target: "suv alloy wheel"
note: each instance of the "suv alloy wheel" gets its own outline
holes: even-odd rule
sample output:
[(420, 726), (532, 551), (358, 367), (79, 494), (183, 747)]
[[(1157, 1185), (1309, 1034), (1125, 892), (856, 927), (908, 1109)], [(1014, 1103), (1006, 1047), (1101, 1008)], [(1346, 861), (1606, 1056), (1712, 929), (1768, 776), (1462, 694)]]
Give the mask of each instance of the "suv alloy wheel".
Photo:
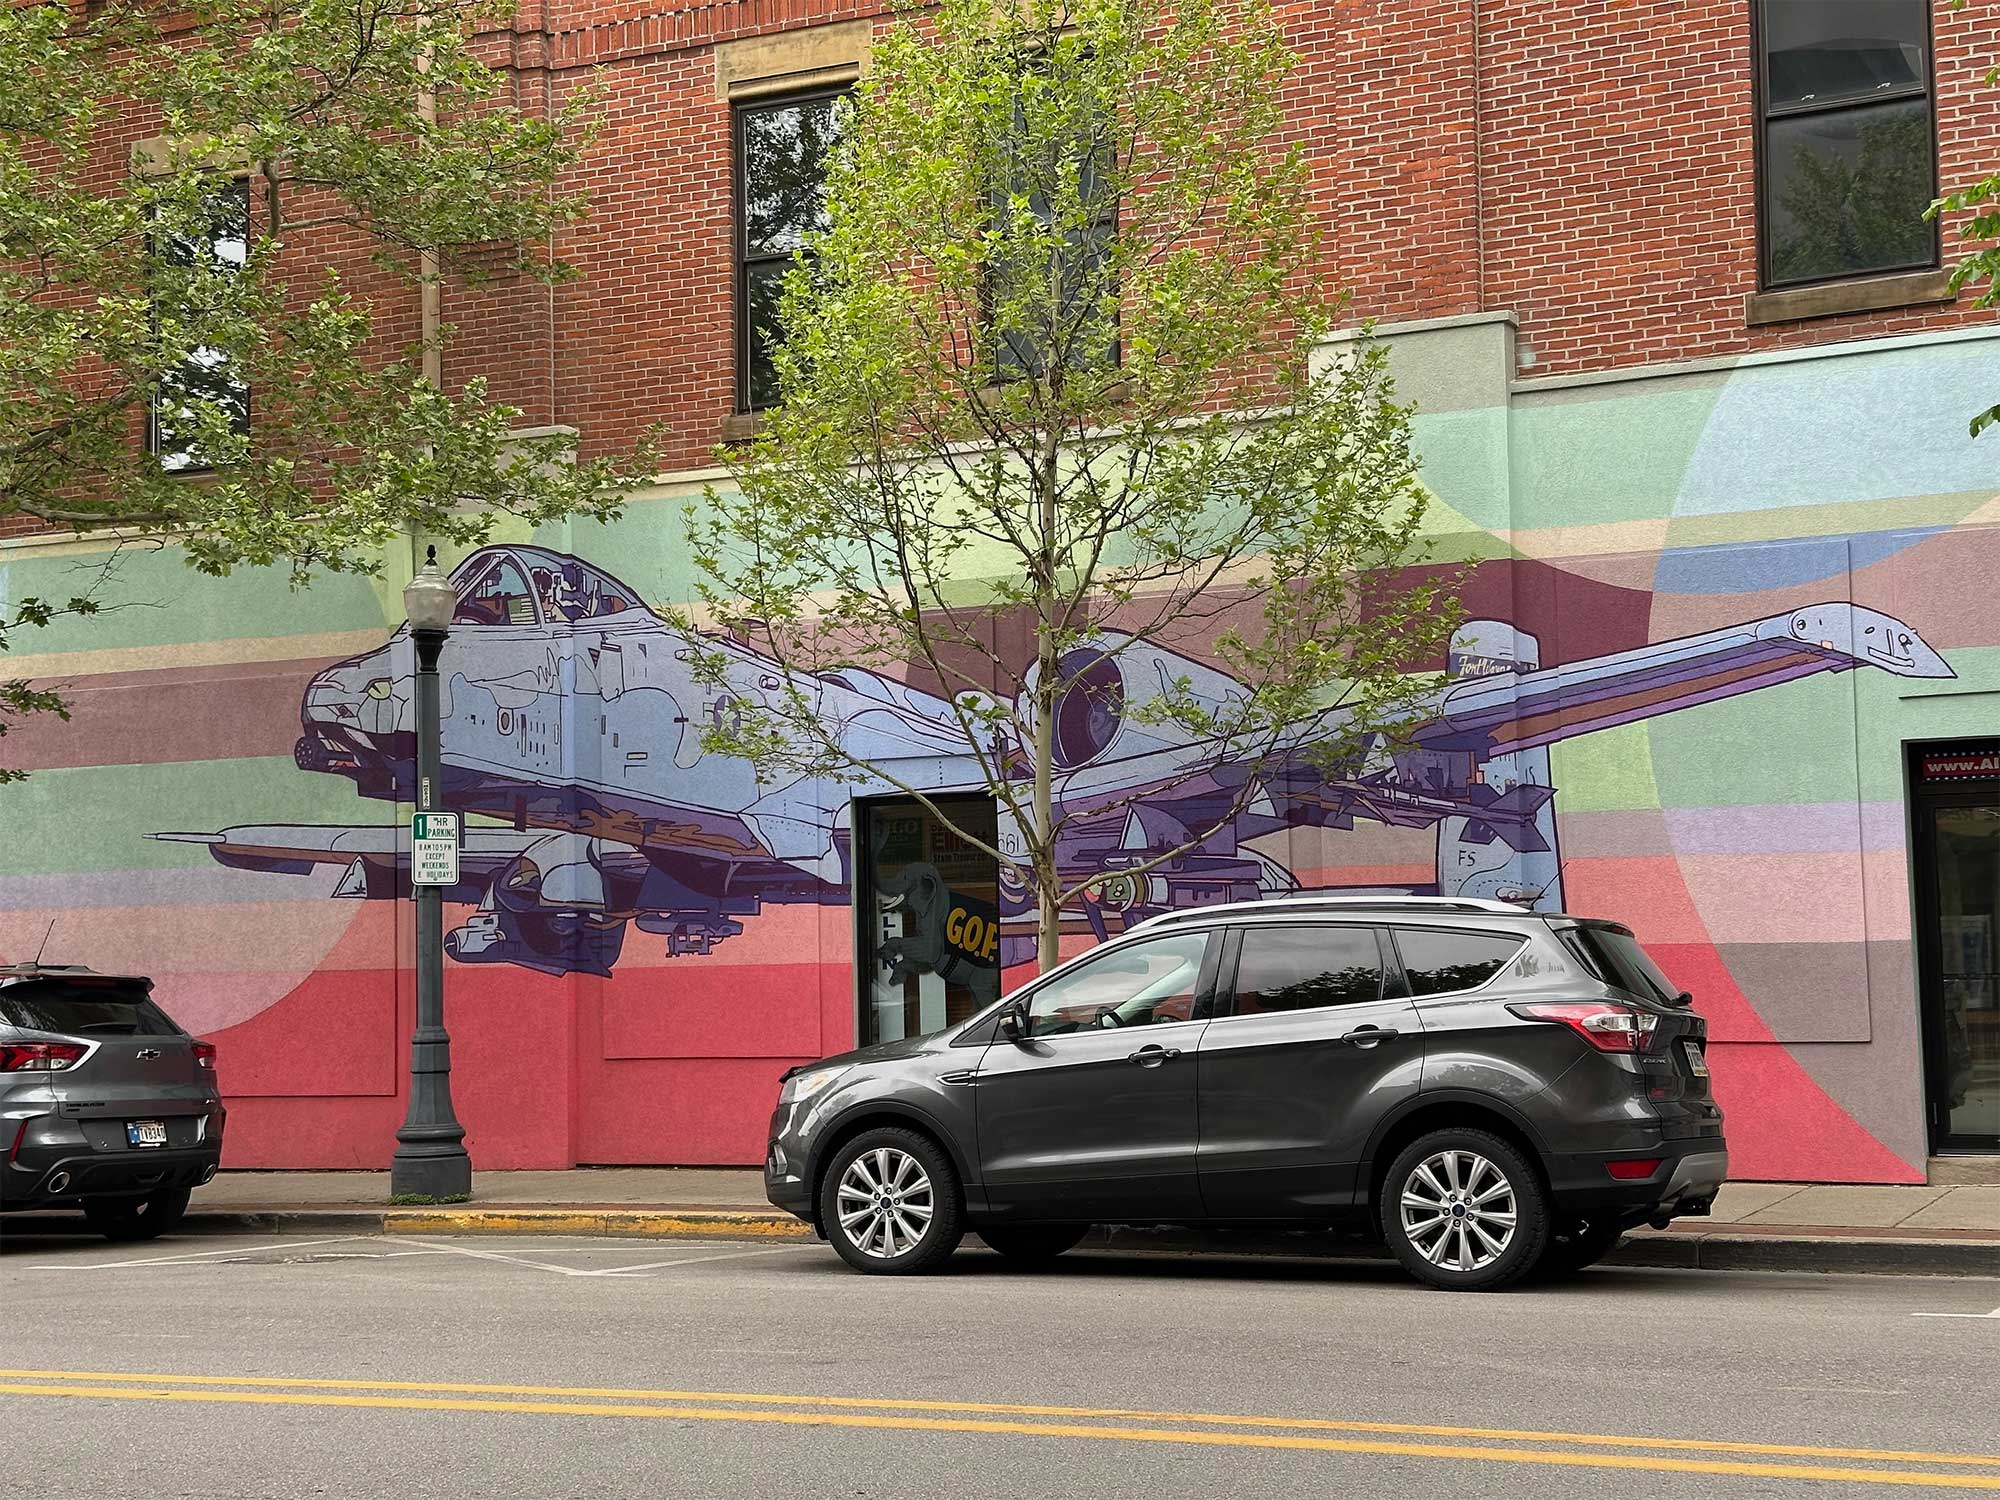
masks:
[(1494, 1290), (1520, 1279), (1540, 1261), (1550, 1233), (1549, 1212), (1538, 1176), (1516, 1148), (1500, 1137), (1474, 1128), (1431, 1131), (1404, 1148), (1391, 1165), (1384, 1182), (1380, 1212), (1382, 1231), (1394, 1255), (1413, 1276), (1433, 1286), (1453, 1290)]
[(853, 1268), (871, 1274), (913, 1274), (937, 1269), (953, 1252), (963, 1236), (960, 1179), (948, 1155), (928, 1137), (903, 1127), (881, 1127), (862, 1132), (837, 1152), (822, 1178), (819, 1220), (835, 1250)]

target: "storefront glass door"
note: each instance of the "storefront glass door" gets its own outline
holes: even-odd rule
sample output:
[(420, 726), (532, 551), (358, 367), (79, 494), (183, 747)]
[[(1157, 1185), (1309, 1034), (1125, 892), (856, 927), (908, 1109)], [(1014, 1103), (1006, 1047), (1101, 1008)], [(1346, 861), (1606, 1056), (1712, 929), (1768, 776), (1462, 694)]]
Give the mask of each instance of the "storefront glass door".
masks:
[(2000, 764), (2000, 747), (1956, 747), (1920, 751), (1913, 767), (1917, 806), (1916, 823), (1927, 1079), (1934, 1150), (1942, 1152), (2000, 1152)]
[(857, 890), (861, 1005), (857, 1031), (862, 1045), (932, 1032), (963, 1022), (999, 996), (998, 865), (973, 839), (992, 847), (996, 837), (996, 812), (991, 798), (934, 798), (944, 819), (913, 798), (876, 798), (856, 805), (857, 843), (862, 852)]

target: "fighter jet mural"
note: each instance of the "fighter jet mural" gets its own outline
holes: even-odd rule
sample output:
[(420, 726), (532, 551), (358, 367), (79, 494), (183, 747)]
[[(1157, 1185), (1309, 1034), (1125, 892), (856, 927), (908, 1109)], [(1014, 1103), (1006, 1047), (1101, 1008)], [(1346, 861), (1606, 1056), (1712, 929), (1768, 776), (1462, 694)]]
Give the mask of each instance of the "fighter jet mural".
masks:
[[(890, 788), (812, 779), (760, 783), (748, 762), (702, 749), (701, 726), (788, 685), (782, 666), (733, 642), (702, 641), (732, 655), (725, 689), (696, 681), (694, 642), (643, 605), (637, 591), (581, 559), (530, 546), (483, 548), (453, 570), (460, 604), (441, 663), (445, 805), (493, 821), (467, 824), (456, 901), (477, 909), (446, 941), (454, 959), (609, 976), (631, 927), (662, 940), (668, 955), (709, 952), (767, 904), (850, 900), (850, 797)], [(1128, 711), (1181, 679), (1219, 700), (1241, 688), (1223, 672), (1154, 645), (1109, 635), (1065, 658), (1055, 728), (1058, 804), (1071, 821), (1059, 853), (1070, 879), (1105, 876), (1073, 921), (1101, 936), (1172, 907), (1297, 889), (1293, 873), (1252, 844), (1291, 827), (1351, 828), (1357, 820), (1437, 831), (1436, 880), (1417, 891), (1507, 898), (1549, 909), (1561, 904), (1560, 866), (1548, 747), (1567, 738), (1820, 674), (1869, 666), (1904, 677), (1950, 678), (1952, 669), (1905, 623), (1852, 603), (1830, 602), (1616, 654), (1543, 668), (1536, 639), (1500, 621), (1472, 621), (1458, 633), (1433, 711), (1406, 744), (1332, 773), (1283, 748), (1252, 763)], [(379, 649), (324, 670), (306, 688), (296, 758), (301, 769), (350, 777), (364, 796), (393, 800), (410, 779), (415, 743), (409, 642), (401, 630)], [(882, 675), (847, 671), (795, 681), (859, 759), (891, 762), (906, 783), (941, 790), (978, 784), (945, 701)], [(384, 898), (404, 889), (408, 854), (398, 827), (278, 826), (154, 834), (157, 839), (204, 844), (223, 865), (290, 875), (339, 865), (338, 897)], [(1030, 958), (1032, 913), (1025, 891), (1001, 879), (999, 964)], [(1193, 850), (1140, 873), (1122, 874), (1212, 828)]]

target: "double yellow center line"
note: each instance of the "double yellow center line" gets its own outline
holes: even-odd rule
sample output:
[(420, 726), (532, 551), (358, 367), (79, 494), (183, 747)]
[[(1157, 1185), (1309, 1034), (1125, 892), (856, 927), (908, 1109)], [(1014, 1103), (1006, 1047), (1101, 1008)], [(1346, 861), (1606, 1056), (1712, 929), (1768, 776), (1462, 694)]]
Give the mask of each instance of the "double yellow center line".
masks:
[(2000, 1455), (1789, 1445), (1705, 1439), (1375, 1422), (1265, 1415), (741, 1392), (136, 1373), (124, 1372), (0, 1369), (0, 1396), (724, 1422), (1413, 1457), (1461, 1461), (2000, 1491)]

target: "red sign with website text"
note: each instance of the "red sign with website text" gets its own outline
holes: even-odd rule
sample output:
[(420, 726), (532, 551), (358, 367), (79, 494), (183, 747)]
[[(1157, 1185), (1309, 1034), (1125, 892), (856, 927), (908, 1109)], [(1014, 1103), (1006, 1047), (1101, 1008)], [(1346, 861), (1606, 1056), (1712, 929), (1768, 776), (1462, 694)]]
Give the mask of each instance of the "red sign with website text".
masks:
[(1922, 780), (1929, 781), (1987, 779), (2000, 780), (2000, 745), (1952, 752), (1925, 752), (1920, 762)]

